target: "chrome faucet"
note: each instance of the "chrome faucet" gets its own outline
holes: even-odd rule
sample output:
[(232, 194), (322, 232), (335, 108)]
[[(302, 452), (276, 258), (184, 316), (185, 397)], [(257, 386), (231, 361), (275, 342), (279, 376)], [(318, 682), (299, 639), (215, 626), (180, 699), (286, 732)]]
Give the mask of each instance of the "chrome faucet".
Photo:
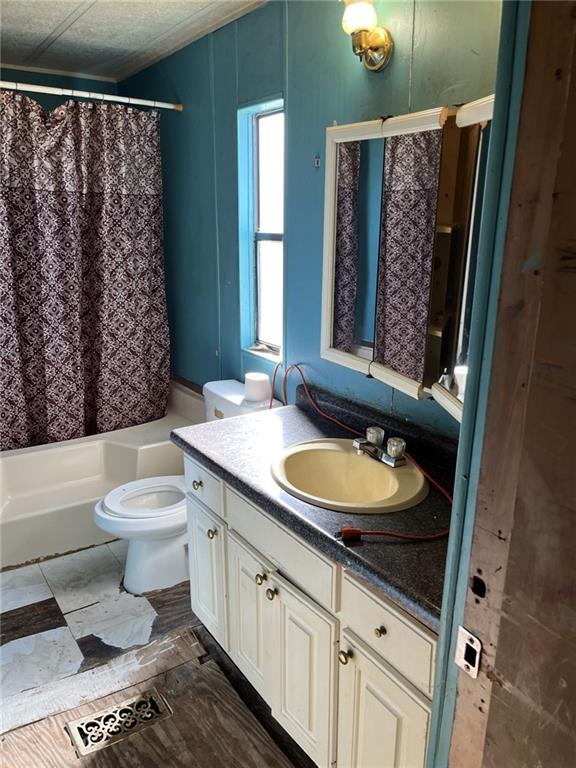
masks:
[(404, 465), (406, 462), (405, 453), (406, 443), (401, 437), (390, 437), (387, 442), (385, 451), (383, 445), (385, 434), (384, 430), (379, 427), (368, 427), (366, 431), (366, 438), (358, 438), (353, 441), (353, 446), (356, 450), (358, 455), (364, 454), (393, 468)]

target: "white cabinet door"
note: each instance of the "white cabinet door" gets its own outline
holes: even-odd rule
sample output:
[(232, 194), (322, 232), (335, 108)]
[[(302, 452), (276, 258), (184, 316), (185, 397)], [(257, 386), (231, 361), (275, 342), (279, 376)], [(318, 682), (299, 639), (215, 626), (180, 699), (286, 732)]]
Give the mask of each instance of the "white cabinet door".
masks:
[(272, 569), (270, 564), (231, 530), (228, 535), (227, 548), (228, 570), (228, 599), (230, 635), (230, 656), (242, 672), (266, 701), (270, 703), (269, 682), (265, 673), (265, 653), (270, 650), (266, 645), (265, 620), (267, 606), (265, 592), (269, 584), (269, 575)]
[(271, 620), (266, 622), (267, 645), (270, 649), (269, 663), (271, 667), (268, 675), (271, 682), (271, 702), (272, 714), (285, 729), (320, 768), (330, 766), (333, 754), (336, 677), (336, 660), (337, 620), (291, 584), (278, 575), (273, 575), (267, 588), (268, 608)]
[(219, 519), (197, 503), (187, 499), (189, 552), (192, 609), (216, 640), (227, 650), (228, 646), (226, 622), (225, 569), (225, 526)]
[(347, 663), (340, 665), (338, 711), (338, 768), (420, 768), (424, 767), (429, 717), (429, 702), (408, 683), (397, 677), (349, 631), (343, 631), (340, 645), (341, 651), (347, 654), (341, 659)]

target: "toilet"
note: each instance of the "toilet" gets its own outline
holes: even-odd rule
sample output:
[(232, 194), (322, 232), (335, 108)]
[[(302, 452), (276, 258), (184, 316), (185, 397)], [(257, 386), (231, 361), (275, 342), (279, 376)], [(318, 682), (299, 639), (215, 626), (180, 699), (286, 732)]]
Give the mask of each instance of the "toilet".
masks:
[[(102, 530), (117, 538), (129, 540), (123, 585), (128, 592), (139, 594), (170, 587), (189, 579), (186, 544), (186, 494), (184, 476), (159, 476), (128, 482), (110, 492), (96, 504), (93, 514), (94, 523)], [(254, 401), (247, 398), (244, 384), (234, 380), (207, 382), (203, 388), (206, 421), (265, 410), (269, 407), (268, 394), (265, 400)], [(282, 406), (280, 402), (273, 400), (272, 407)]]
[(172, 586), (189, 579), (186, 548), (186, 503), (184, 475), (147, 478), (129, 482), (113, 490), (97, 503), (94, 510), (94, 522), (101, 529), (117, 538), (129, 540), (123, 584), (126, 590), (136, 595)]

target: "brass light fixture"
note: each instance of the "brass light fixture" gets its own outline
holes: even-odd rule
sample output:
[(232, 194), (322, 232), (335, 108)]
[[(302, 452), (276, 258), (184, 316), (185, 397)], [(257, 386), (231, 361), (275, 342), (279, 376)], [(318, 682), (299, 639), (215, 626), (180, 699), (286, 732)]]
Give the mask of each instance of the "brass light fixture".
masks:
[(389, 31), (385, 28), (377, 25), (377, 18), (372, 0), (344, 0), (346, 6), (342, 21), (343, 30), (352, 37), (353, 53), (358, 56), (368, 70), (374, 72), (382, 70), (388, 63), (391, 57), (393, 49), (393, 41)]

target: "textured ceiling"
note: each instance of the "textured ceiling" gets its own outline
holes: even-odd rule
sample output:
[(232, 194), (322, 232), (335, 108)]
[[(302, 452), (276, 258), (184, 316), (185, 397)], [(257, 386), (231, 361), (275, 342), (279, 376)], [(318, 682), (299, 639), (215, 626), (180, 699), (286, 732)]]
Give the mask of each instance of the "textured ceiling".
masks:
[(89, 75), (120, 80), (140, 70), (189, 43), (247, 13), (262, 4), (264, 0), (9, 0), (0, 0), (0, 57), (2, 65)]

